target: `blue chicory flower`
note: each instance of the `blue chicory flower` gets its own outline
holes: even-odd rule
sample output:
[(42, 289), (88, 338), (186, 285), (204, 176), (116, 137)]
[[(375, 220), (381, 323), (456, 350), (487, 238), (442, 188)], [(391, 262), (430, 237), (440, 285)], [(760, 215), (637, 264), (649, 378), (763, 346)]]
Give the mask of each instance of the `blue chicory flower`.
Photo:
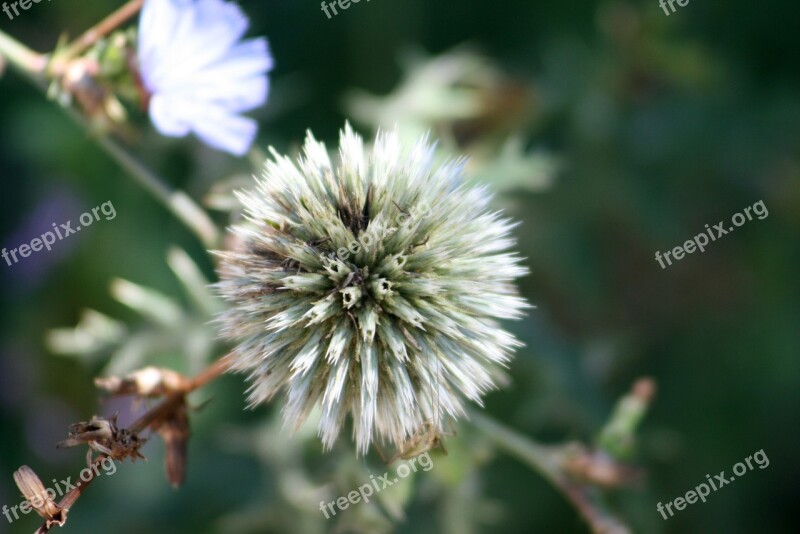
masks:
[(182, 137), (192, 132), (208, 145), (238, 155), (245, 154), (255, 138), (258, 128), (256, 120), (240, 115), (266, 103), (269, 85), (266, 73), (274, 67), (266, 38), (241, 40), (250, 25), (248, 19), (237, 5), (221, 0), (146, 0), (141, 14), (138, 43), (139, 68), (143, 83), (150, 95), (149, 115), (157, 130), (165, 136)]

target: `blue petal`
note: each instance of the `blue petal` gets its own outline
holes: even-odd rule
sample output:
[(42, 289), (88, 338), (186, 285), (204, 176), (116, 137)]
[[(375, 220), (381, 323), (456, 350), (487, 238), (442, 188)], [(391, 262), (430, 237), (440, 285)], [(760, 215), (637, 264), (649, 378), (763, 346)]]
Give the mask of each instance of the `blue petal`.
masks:
[(150, 115), (155, 127), (166, 136), (185, 136), (192, 130), (209, 145), (240, 155), (247, 151), (258, 130), (254, 120), (237, 115), (266, 103), (269, 85), (266, 73), (274, 67), (266, 38), (241, 40), (249, 25), (247, 18), (237, 5), (220, 0), (145, 0), (139, 31), (139, 60), (142, 78), (146, 87), (151, 94)]

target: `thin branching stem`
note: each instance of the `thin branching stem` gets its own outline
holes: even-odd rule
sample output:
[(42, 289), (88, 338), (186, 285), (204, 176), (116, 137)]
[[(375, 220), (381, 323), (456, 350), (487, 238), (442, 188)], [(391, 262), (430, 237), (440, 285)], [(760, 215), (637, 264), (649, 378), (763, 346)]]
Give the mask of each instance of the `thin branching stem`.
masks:
[(99, 146), (136, 180), (141, 186), (158, 200), (180, 221), (198, 237), (206, 248), (214, 248), (218, 245), (219, 231), (217, 227), (205, 211), (196, 204), (184, 191), (171, 189), (158, 175), (111, 137), (106, 135), (95, 138)]
[(187, 380), (185, 384), (180, 391), (171, 394), (160, 404), (147, 412), (140, 417), (128, 428), (131, 432), (136, 433), (140, 432), (172, 411), (184, 400), (185, 396), (197, 389), (200, 389), (220, 376), (229, 369), (231, 362), (229, 355), (220, 359), (203, 371), (194, 377)]
[(11, 66), (26, 75), (31, 76), (39, 74), (43, 72), (47, 64), (47, 57), (32, 50), (21, 43), (4, 32), (0, 30), (0, 55), (4, 56), (9, 62)]
[[(100, 147), (122, 167), (138, 183), (161, 203), (199, 239), (207, 249), (218, 247), (219, 230), (205, 211), (183, 191), (171, 189), (167, 182), (143, 163), (109, 135), (92, 135)], [(46, 79), (42, 76), (48, 58), (33, 51), (0, 30), (0, 53), (18, 70), (42, 92), (46, 91)], [(67, 106), (61, 106), (75, 122), (88, 131), (89, 125), (83, 116), (75, 110)]]
[(631, 530), (601, 505), (596, 498), (597, 489), (578, 483), (570, 478), (564, 470), (564, 463), (570, 452), (570, 444), (553, 446), (540, 444), (528, 437), (522, 435), (484, 415), (472, 411), (470, 419), (495, 445), (530, 466), (547, 480), (572, 504), (595, 534), (629, 534)]
[[(104, 454), (99, 454), (85, 471), (90, 473), (88, 480), (81, 478), (81, 481), (66, 494), (59, 503), (58, 506), (63, 510), (66, 515), (80, 496), (86, 491), (91, 483), (98, 477), (100, 464), (108, 457)], [(48, 526), (48, 522), (46, 522), (35, 531), (35, 534), (45, 534), (51, 530), (52, 525)]]
[(54, 58), (48, 68), (51, 74), (61, 74), (70, 60), (76, 57), (97, 42), (98, 40), (107, 35), (133, 17), (142, 7), (144, 0), (130, 0), (130, 1), (88, 30), (70, 44)]
[[(203, 371), (194, 377), (187, 378), (178, 391), (172, 393), (163, 401), (137, 419), (127, 430), (133, 434), (137, 434), (152, 426), (156, 427), (176, 409), (180, 404), (184, 402), (187, 395), (194, 391), (203, 387), (222, 375), (231, 367), (231, 355), (229, 354), (217, 360)], [(98, 469), (87, 469), (94, 474), (87, 480), (81, 479), (81, 483), (67, 493), (58, 504), (61, 509), (68, 512), (77, 500), (97, 476)], [(90, 467), (99, 465), (109, 455), (101, 454), (91, 462)], [(46, 521), (34, 534), (46, 534), (50, 529)]]

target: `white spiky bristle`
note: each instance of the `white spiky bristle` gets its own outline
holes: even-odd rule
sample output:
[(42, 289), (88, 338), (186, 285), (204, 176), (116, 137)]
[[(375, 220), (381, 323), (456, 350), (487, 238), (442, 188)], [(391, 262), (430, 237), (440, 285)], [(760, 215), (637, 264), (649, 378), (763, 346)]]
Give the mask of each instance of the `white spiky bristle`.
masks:
[(527, 272), (512, 252), (511, 222), (486, 208), (490, 197), (484, 188), (466, 186), (462, 180), (463, 160), (434, 165), (434, 147), (424, 137), (411, 147), (403, 147), (396, 132), (379, 133), (371, 150), (365, 148), (362, 138), (347, 125), (341, 134), (338, 163), (334, 168), (325, 146), (308, 133), (303, 156), (295, 162), (274, 152), (254, 190), (238, 193), (247, 220), (232, 230), (245, 244), (241, 250), (221, 253), (219, 290), (231, 306), (221, 318), (223, 336), (238, 341), (234, 369), (249, 372), (251, 403), (268, 402), (278, 391), (286, 390), (285, 422), (299, 427), (316, 405), (322, 409), (318, 431), (326, 448), (331, 447), (350, 414), (357, 451), (364, 453), (373, 440), (389, 441), (398, 447), (430, 419), (441, 429), (445, 419), (462, 417), (464, 398), (479, 403), (519, 342), (497, 322), (520, 317), (527, 304), (517, 293), (514, 280)]

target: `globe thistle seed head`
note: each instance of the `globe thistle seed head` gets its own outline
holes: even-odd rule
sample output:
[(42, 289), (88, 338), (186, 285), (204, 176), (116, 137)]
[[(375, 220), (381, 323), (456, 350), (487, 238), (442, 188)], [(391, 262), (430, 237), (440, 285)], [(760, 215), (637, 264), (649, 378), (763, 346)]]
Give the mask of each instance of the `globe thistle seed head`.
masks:
[(365, 452), (373, 440), (389, 441), (398, 447), (430, 420), (442, 431), (445, 419), (462, 416), (464, 399), (480, 403), (519, 342), (497, 320), (518, 318), (527, 305), (518, 295), (513, 280), (527, 272), (513, 252), (512, 223), (486, 208), (490, 197), (484, 189), (462, 183), (463, 160), (434, 165), (434, 148), (424, 137), (411, 147), (402, 146), (396, 133), (379, 133), (371, 150), (366, 149), (362, 140), (347, 124), (341, 135), (338, 161), (334, 166), (324, 145), (308, 133), (303, 155), (295, 162), (274, 152), (254, 190), (237, 193), (244, 207), (245, 221), (231, 230), (243, 244), (241, 250), (221, 252), (219, 291), (231, 304), (221, 320), (224, 337), (238, 341), (234, 369), (249, 372), (251, 404), (266, 402), (285, 389), (284, 421), (299, 426), (317, 405), (321, 408), (319, 432), (326, 449), (331, 447), (350, 414), (353, 436), (359, 452)]

